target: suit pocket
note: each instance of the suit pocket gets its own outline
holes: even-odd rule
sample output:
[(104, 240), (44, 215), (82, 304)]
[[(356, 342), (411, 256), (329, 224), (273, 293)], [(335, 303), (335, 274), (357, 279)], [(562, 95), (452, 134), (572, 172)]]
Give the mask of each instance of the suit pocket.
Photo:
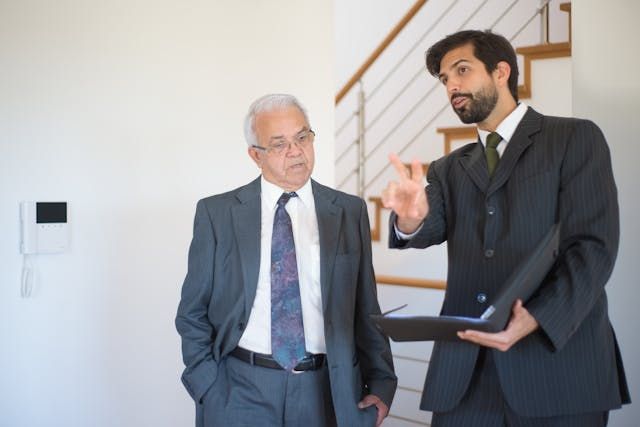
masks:
[(377, 419), (377, 406), (373, 405), (363, 409), (360, 409), (361, 413), (361, 425), (364, 427), (374, 427)]
[(356, 401), (359, 402), (364, 396), (364, 391), (362, 375), (360, 368), (360, 364), (357, 358), (352, 368), (353, 381), (354, 387)]

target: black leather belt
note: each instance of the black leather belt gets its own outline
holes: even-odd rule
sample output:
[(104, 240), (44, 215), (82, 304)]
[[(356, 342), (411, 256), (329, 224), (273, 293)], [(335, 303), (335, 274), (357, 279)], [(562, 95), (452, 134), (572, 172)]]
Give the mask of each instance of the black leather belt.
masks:
[[(234, 357), (240, 360), (250, 364), (273, 369), (278, 369), (283, 370), (282, 366), (269, 355), (253, 352), (237, 346), (230, 354)], [(311, 354), (302, 359), (294, 369), (294, 372), (299, 371), (312, 371), (321, 368), (326, 362), (326, 354)]]

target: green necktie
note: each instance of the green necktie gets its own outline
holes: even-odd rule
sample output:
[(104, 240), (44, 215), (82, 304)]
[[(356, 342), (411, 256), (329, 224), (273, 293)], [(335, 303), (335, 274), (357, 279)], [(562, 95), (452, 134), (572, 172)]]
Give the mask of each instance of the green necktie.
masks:
[(496, 148), (502, 139), (500, 135), (496, 132), (492, 132), (487, 136), (486, 143), (485, 153), (487, 161), (489, 176), (492, 177), (497, 165), (499, 160), (499, 156)]

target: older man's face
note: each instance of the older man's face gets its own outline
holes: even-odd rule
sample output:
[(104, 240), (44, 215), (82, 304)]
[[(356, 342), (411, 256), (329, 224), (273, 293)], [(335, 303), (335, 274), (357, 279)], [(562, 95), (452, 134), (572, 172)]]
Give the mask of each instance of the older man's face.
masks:
[[(295, 107), (287, 107), (257, 114), (255, 121), (256, 134), (259, 146), (264, 147), (266, 151), (254, 148), (249, 148), (249, 154), (261, 169), (263, 178), (287, 191), (295, 191), (302, 187), (310, 177), (313, 169), (315, 159), (312, 134), (306, 143), (298, 143), (304, 135), (310, 131), (310, 127), (301, 111)], [(284, 150), (278, 153), (274, 148), (284, 143)]]

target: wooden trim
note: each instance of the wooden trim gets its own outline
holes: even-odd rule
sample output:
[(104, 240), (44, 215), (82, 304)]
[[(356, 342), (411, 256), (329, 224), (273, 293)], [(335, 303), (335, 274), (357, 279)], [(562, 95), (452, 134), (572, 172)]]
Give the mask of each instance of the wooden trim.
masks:
[(443, 290), (446, 289), (446, 281), (442, 280), (438, 280), (414, 278), (401, 277), (397, 276), (380, 275), (376, 275), (376, 282), (379, 284), (403, 286), (424, 288), (429, 289)]
[[(428, 170), (430, 163), (421, 163), (422, 167), (422, 171), (425, 176), (427, 175)], [(411, 173), (412, 164), (410, 163), (404, 163), (405, 167), (409, 170), (409, 173)]]
[(371, 241), (380, 241), (381, 223), (381, 209), (384, 207), (382, 203), (381, 197), (372, 197), (374, 196), (368, 198), (369, 201), (374, 203), (375, 206), (373, 224), (374, 225), (371, 231)]
[(553, 43), (517, 48), (516, 53), (524, 56), (524, 71), (523, 69), (524, 84), (518, 86), (518, 95), (520, 99), (531, 98), (531, 60), (565, 57), (571, 56), (571, 42), (564, 42), (562, 43)]
[(461, 126), (457, 127), (436, 128), (436, 132), (444, 135), (444, 155), (450, 154), (451, 150), (451, 143), (453, 140), (464, 139), (477, 139), (478, 135), (476, 126)]
[(341, 100), (357, 82), (361, 79), (364, 74), (382, 53), (387, 48), (400, 32), (417, 13), (428, 0), (417, 0), (408, 12), (403, 17), (400, 21), (367, 59), (362, 65), (337, 94), (335, 98), (335, 104), (337, 105)]

